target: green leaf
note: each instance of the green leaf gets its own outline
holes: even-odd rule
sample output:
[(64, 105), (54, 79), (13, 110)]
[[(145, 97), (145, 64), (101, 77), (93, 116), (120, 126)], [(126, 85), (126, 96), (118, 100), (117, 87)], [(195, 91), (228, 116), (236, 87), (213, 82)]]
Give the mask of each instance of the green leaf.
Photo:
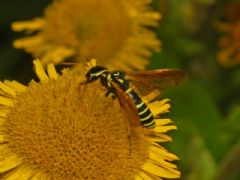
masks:
[(235, 180), (239, 180), (240, 174), (239, 168), (240, 166), (240, 141), (238, 141), (229, 151), (223, 159), (221, 163), (219, 165), (219, 170), (217, 173), (215, 178), (214, 179), (224, 180), (227, 179)]
[(185, 135), (192, 131), (197, 134), (201, 137), (209, 150), (213, 155), (214, 159), (219, 159), (223, 152), (221, 151), (222, 147), (221, 126), (221, 120), (219, 112), (215, 104), (211, 98), (208, 93), (200, 83), (189, 80), (185, 84), (171, 92), (167, 94), (167, 97), (170, 97), (171, 101), (172, 108), (170, 113), (172, 118), (176, 123), (178, 127), (179, 131), (175, 133), (178, 141), (184, 145), (186, 141), (185, 139)]
[(188, 146), (189, 148), (189, 153), (188, 155), (191, 163), (190, 166), (191, 170), (189, 174), (187, 174), (185, 179), (190, 180), (212, 180), (216, 172), (216, 164), (212, 156), (212, 155), (206, 147), (203, 140), (200, 136), (197, 135), (193, 135), (192, 138), (190, 145)]

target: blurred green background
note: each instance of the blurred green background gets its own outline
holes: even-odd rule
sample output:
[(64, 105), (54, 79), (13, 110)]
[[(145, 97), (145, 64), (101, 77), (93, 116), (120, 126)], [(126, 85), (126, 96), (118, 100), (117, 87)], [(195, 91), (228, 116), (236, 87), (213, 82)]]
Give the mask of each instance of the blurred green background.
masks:
[[(240, 1), (214, 0), (154, 0), (153, 5), (154, 9), (161, 12), (162, 16), (161, 24), (156, 31), (160, 40), (162, 41), (162, 51), (159, 53), (154, 53), (151, 59), (151, 63), (148, 69), (167, 68), (179, 68), (185, 70), (188, 75), (188, 79), (183, 84), (176, 88), (164, 93), (164, 97), (170, 97), (172, 107), (170, 113), (165, 116), (171, 117), (178, 126), (178, 131), (170, 133), (174, 140), (173, 143), (167, 143), (168, 148), (180, 157), (178, 165), (182, 173), (182, 179), (193, 180), (209, 180), (214, 179), (235, 180), (240, 179), (240, 98), (240, 65), (229, 68), (225, 68), (220, 65), (216, 59), (216, 55), (219, 50), (218, 41), (221, 34), (216, 29), (214, 25), (215, 23), (224, 19), (224, 8), (231, 2), (235, 2), (240, 4)], [(48, 0), (37, 0), (33, 1), (27, 0), (15, 1), (0, 0), (0, 80), (4, 79), (17, 80), (22, 83), (28, 83), (34, 76), (32, 68), (32, 56), (21, 50), (13, 49), (12, 44), (13, 40), (23, 36), (23, 33), (16, 33), (11, 30), (11, 23), (15, 21), (29, 20), (37, 16), (42, 16), (45, 7), (52, 1)]]

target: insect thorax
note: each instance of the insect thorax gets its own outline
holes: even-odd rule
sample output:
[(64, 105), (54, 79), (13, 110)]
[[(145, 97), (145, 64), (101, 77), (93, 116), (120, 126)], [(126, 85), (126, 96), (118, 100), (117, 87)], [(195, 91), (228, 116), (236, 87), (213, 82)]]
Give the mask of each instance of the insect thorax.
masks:
[(96, 80), (102, 77), (103, 76), (105, 75), (103, 74), (109, 74), (108, 70), (104, 67), (100, 66), (96, 66), (92, 68), (87, 72), (86, 77), (87, 81), (91, 82)]
[(121, 71), (115, 71), (112, 73), (111, 74), (112, 81), (113, 81), (124, 91), (128, 90), (129, 88), (129, 81), (125, 79), (125, 73)]

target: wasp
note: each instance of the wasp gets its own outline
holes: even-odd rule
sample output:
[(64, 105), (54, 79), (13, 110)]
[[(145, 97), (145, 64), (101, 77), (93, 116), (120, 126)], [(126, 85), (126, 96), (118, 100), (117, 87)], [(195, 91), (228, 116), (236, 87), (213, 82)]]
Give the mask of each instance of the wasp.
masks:
[(100, 79), (101, 84), (107, 89), (106, 96), (110, 95), (117, 96), (119, 100), (120, 104), (127, 112), (130, 125), (134, 127), (142, 126), (149, 129), (155, 128), (156, 124), (154, 120), (153, 114), (147, 105), (141, 98), (135, 90), (130, 86), (131, 82), (142, 94), (146, 94), (152, 91), (157, 89), (162, 90), (169, 87), (177, 85), (185, 76), (185, 72), (180, 70), (172, 69), (161, 69), (145, 71), (109, 71), (106, 67), (96, 65), (96, 66), (91, 67), (85, 75), (86, 79), (85, 83), (90, 83)]

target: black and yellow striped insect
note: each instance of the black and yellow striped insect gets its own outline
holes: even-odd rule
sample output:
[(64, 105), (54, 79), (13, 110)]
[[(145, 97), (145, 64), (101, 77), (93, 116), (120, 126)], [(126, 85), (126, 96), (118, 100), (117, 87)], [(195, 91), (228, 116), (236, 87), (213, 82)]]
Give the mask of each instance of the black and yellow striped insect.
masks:
[(181, 70), (169, 69), (163, 69), (147, 71), (125, 72), (121, 71), (117, 71), (109, 72), (105, 67), (99, 66), (94, 66), (87, 72), (86, 77), (86, 83), (90, 83), (99, 79), (101, 81), (102, 85), (106, 87), (107, 91), (106, 95), (113, 95), (117, 96), (121, 104), (127, 112), (129, 117), (129, 122), (131, 126), (136, 127), (141, 125), (145, 127), (150, 129), (156, 126), (154, 119), (153, 114), (147, 105), (143, 101), (136, 91), (130, 87), (130, 83), (133, 83), (141, 93), (145, 94), (155, 89), (161, 90), (168, 87), (176, 85), (177, 83), (185, 77), (185, 73)]

